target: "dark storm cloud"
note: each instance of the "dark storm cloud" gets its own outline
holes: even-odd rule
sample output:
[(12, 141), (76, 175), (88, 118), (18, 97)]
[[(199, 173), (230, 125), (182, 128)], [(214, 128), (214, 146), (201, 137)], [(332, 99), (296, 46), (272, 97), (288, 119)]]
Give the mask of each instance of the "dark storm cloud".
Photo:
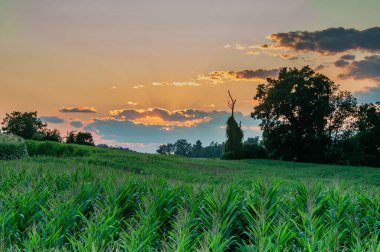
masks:
[(345, 67), (346, 71), (346, 73), (340, 74), (339, 77), (343, 79), (352, 78), (357, 80), (368, 79), (374, 80), (376, 81), (380, 81), (380, 55), (371, 55), (373, 56), (368, 56), (363, 59), (364, 60), (354, 61), (350, 63), (350, 64)]
[(59, 124), (64, 122), (64, 120), (58, 117), (54, 116), (42, 116), (44, 117), (40, 117), (40, 118), (43, 122), (55, 124)]
[(301, 31), (282, 33), (273, 34), (270, 36), (270, 40), (275, 43), (274, 47), (281, 47), (291, 49), (298, 51), (306, 51), (324, 53), (335, 53), (344, 52), (350, 50), (360, 50), (372, 52), (376, 51), (380, 51), (380, 27), (375, 27), (364, 30), (348, 29), (342, 27), (338, 28), (330, 28), (320, 31), (311, 32), (307, 31)]
[(96, 112), (95, 108), (85, 107), (71, 107), (69, 108), (62, 108), (58, 110), (59, 112), (64, 113), (96, 113)]
[(82, 128), (83, 127), (83, 123), (80, 121), (71, 121), (70, 124), (72, 127), (78, 128)]

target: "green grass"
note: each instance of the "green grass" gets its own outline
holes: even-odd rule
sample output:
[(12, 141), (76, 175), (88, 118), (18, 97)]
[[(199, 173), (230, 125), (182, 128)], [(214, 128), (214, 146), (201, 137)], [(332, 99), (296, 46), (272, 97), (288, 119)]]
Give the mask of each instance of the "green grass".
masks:
[[(43, 250), (96, 251), (108, 250), (133, 251), (342, 251), (380, 251), (380, 169), (359, 167), (308, 164), (262, 160), (227, 161), (163, 156), (75, 146), (71, 146), (49, 143), (50, 148), (37, 147), (47, 143), (27, 142), (35, 147), (34, 156), (19, 160), (0, 162), (0, 250), (14, 250), (39, 251)], [(60, 151), (64, 148), (74, 148), (74, 151)], [(36, 155), (44, 153), (51, 156)]]

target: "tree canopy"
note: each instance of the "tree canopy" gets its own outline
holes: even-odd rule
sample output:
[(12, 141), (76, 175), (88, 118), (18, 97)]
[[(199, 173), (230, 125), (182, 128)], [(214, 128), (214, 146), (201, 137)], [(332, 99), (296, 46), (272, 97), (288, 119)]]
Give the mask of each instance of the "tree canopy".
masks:
[(72, 132), (69, 132), (66, 138), (66, 143), (73, 144), (86, 145), (91, 146), (95, 146), (92, 134), (89, 132), (80, 132), (76, 133), (75, 131), (70, 131)]
[(267, 83), (258, 85), (256, 96), (253, 98), (259, 103), (254, 108), (252, 115), (253, 118), (262, 120), (260, 125), (263, 132), (263, 141), (271, 157), (280, 159), (313, 162), (326, 162), (331, 155), (332, 146), (336, 144), (335, 137), (348, 135), (348, 120), (355, 112), (356, 101), (349, 92), (341, 92), (336, 84), (327, 77), (321, 74), (314, 72), (310, 67), (306, 66), (301, 69), (293, 68), (281, 68), (278, 79), (267, 79)]
[(42, 122), (38, 117), (36, 111), (32, 112), (21, 112), (15, 111), (11, 113), (7, 113), (5, 117), (2, 122), (2, 130), (7, 133), (11, 133), (12, 134), (17, 135), (25, 139), (31, 139), (34, 134), (44, 129), (47, 125)]

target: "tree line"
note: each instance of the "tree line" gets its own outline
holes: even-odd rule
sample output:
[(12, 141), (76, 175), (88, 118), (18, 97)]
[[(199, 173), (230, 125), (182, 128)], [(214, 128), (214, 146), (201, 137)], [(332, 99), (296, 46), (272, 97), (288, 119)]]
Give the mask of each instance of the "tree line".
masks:
[[(239, 122), (235, 121), (234, 113), (236, 101), (228, 90), (230, 100), (228, 105), (231, 110), (231, 116), (227, 119), (226, 136), (226, 141), (220, 145), (220, 157), (224, 159), (265, 158), (290, 161), (355, 165), (380, 166), (380, 102), (359, 104), (356, 99), (350, 92), (340, 90), (339, 86), (326, 76), (312, 70), (308, 65), (300, 69), (294, 68), (282, 68), (277, 79), (268, 78), (266, 83), (258, 85), (254, 99), (257, 104), (254, 108), (251, 117), (261, 121), (262, 139), (249, 139), (243, 143), (244, 133)], [(172, 154), (199, 157), (190, 153), (198, 153), (200, 142), (193, 145), (186, 143), (183, 139), (179, 142), (160, 146), (157, 152), (163, 154)]]
[[(214, 142), (204, 148), (199, 140), (194, 144), (188, 143), (184, 138), (175, 142), (162, 145), (158, 148), (157, 153), (171, 155), (180, 155), (188, 157), (203, 157), (229, 159), (256, 158), (265, 158), (292, 161), (357, 165), (380, 166), (380, 102), (359, 104), (354, 96), (348, 91), (341, 91), (338, 85), (324, 75), (314, 72), (308, 65), (300, 69), (294, 68), (282, 68), (277, 79), (268, 78), (266, 83), (258, 85), (254, 99), (257, 104), (253, 109), (251, 117), (260, 121), (260, 126), (263, 133), (261, 140), (256, 138), (243, 141), (244, 135), (241, 124), (236, 121), (234, 115), (236, 101), (228, 91), (230, 100), (228, 105), (231, 110), (231, 114), (226, 123), (226, 139), (224, 143), (220, 144)], [(14, 112), (6, 115), (2, 122), (2, 132), (14, 134), (27, 139), (43, 141), (53, 141), (94, 146), (93, 135), (88, 132), (69, 132), (64, 139), (57, 129), (48, 129), (47, 124), (42, 122), (35, 112)]]
[[(186, 157), (197, 158), (220, 158), (222, 155), (225, 147), (225, 143), (220, 144), (216, 142), (211, 142), (209, 146), (204, 146), (200, 140), (197, 140), (195, 144), (191, 144), (185, 139), (180, 139), (173, 143), (169, 143), (160, 145), (156, 152), (163, 155), (177, 155)], [(264, 147), (258, 137), (253, 138), (249, 138), (242, 143), (243, 154), (241, 158), (248, 159), (253, 159), (255, 158), (260, 159), (267, 158), (267, 153)]]
[(42, 121), (38, 116), (36, 111), (32, 112), (21, 112), (15, 111), (11, 113), (7, 113), (1, 124), (2, 124), (1, 131), (5, 133), (17, 135), (25, 139), (40, 141), (45, 141), (64, 142), (68, 144), (78, 144), (80, 145), (95, 146), (92, 134), (89, 132), (78, 132), (72, 131), (68, 132), (66, 138), (62, 137), (61, 132), (56, 129), (48, 129), (47, 124), (42, 122)]
[(176, 155), (195, 158), (220, 158), (222, 151), (222, 145), (215, 142), (211, 142), (209, 146), (203, 147), (202, 143), (199, 139), (193, 145), (185, 139), (180, 139), (173, 143), (169, 143), (160, 145), (156, 152), (163, 155)]

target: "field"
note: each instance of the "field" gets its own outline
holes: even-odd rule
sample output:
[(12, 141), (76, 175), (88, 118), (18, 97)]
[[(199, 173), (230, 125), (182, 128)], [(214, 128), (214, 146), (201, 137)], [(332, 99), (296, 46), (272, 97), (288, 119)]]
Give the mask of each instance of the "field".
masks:
[(15, 161), (0, 161), (0, 249), (33, 251), (50, 250), (89, 251), (117, 250), (124, 251), (380, 251), (380, 169), (359, 167), (307, 164), (264, 160), (228, 161), (186, 158), (135, 153), (123, 151), (47, 143), (27, 142), (31, 157)]

